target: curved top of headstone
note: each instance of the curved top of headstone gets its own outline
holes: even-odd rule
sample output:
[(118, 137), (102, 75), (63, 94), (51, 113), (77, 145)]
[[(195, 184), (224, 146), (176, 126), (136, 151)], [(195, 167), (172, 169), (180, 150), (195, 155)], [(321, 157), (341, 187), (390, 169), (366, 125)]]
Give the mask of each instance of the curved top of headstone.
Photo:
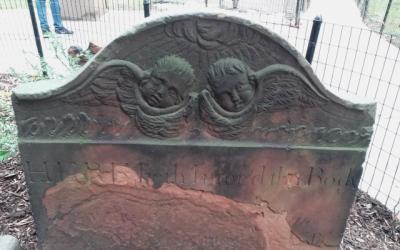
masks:
[[(260, 23), (224, 13), (204, 12), (196, 12), (174, 15), (170, 15), (147, 19), (113, 41), (107, 46), (79, 73), (55, 84), (54, 80), (40, 82), (20, 85), (13, 91), (19, 99), (38, 100), (61, 94), (81, 84), (82, 80), (89, 76), (99, 67), (101, 63), (115, 59), (127, 60), (137, 64), (141, 62), (146, 63), (151, 67), (151, 59), (158, 58), (163, 55), (174, 54), (186, 54), (187, 58), (196, 53), (188, 48), (184, 52), (177, 42), (176, 47), (163, 47), (167, 42), (159, 37), (166, 35), (170, 38), (183, 39), (198, 45), (200, 52), (211, 51), (215, 53), (208, 58), (208, 63), (215, 61), (215, 56), (225, 56), (233, 57), (238, 53), (254, 69), (259, 69), (274, 63), (288, 64), (306, 75), (320, 91), (322, 91), (333, 100), (344, 105), (352, 105), (348, 101), (338, 98), (325, 89), (313, 71), (310, 65), (300, 53), (290, 44), (276, 33), (272, 32)], [(233, 47), (230, 54), (223, 54), (228, 47)], [(268, 42), (276, 43), (270, 48), (264, 47)], [(244, 44), (250, 48), (235, 48)], [(225, 33), (219, 36), (218, 32)], [(255, 56), (260, 58), (250, 58)], [(146, 58), (137, 58), (137, 56)]]
[[(114, 110), (113, 114), (109, 113), (113, 119), (126, 115), (134, 120), (136, 129), (148, 137), (161, 139), (181, 137), (188, 138), (201, 137), (206, 138), (210, 136), (222, 139), (255, 139), (268, 142), (307, 143), (319, 142), (323, 144), (333, 141), (340, 144), (340, 139), (322, 139), (328, 137), (337, 138), (340, 133), (347, 145), (350, 136), (350, 144), (367, 145), (365, 138), (369, 138), (373, 121), (375, 105), (371, 104), (353, 104), (337, 97), (324, 88), (308, 63), (299, 52), (286, 41), (260, 24), (234, 16), (218, 13), (191, 13), (149, 19), (113, 41), (96, 56), (74, 77), (61, 81), (46, 81), (21, 85), (14, 90), (14, 98), (21, 106), (25, 103), (36, 103), (38, 107), (53, 102), (62, 104), (65, 110), (79, 110), (90, 118), (90, 114), (102, 113), (98, 110)], [(137, 138), (136, 133), (123, 131), (131, 137)], [(293, 134), (300, 138), (293, 141)]]

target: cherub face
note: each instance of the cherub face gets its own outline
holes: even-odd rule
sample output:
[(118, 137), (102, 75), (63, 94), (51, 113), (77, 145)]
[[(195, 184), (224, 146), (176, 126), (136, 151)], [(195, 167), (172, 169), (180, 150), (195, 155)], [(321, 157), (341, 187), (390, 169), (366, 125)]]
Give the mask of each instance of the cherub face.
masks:
[(191, 66), (185, 59), (172, 55), (161, 58), (157, 61), (154, 66), (142, 79), (139, 85), (140, 91), (144, 99), (150, 106), (158, 108), (167, 108), (181, 103), (187, 99), (195, 77)]
[(179, 87), (176, 81), (172, 81), (178, 79), (170, 79), (164, 75), (159, 75), (153, 74), (143, 79), (140, 84), (141, 93), (146, 102), (151, 106), (159, 108), (166, 108), (175, 105), (179, 104), (182, 100), (182, 99), (179, 93)]
[(219, 105), (223, 108), (227, 110), (232, 112), (236, 112), (240, 111), (248, 104), (249, 104), (254, 96), (255, 91), (254, 87), (250, 82), (246, 73), (240, 73), (236, 74), (230, 74), (226, 75), (219, 80), (218, 86), (213, 87), (214, 96)]
[(224, 24), (217, 23), (207, 20), (202, 20), (198, 22), (197, 23), (197, 27), (199, 35), (204, 39), (210, 41), (216, 40), (221, 37), (222, 32), (223, 34), (224, 28)]

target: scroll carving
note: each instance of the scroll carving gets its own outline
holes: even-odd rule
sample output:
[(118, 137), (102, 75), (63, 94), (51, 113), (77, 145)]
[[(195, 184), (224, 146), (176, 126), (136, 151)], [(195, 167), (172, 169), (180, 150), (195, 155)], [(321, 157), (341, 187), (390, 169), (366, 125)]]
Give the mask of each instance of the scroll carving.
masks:
[(335, 144), (346, 144), (356, 146), (364, 146), (369, 144), (372, 133), (372, 128), (368, 127), (363, 127), (359, 129), (330, 128), (324, 127), (312, 127), (304, 125), (292, 126), (284, 125), (280, 125), (282, 126), (271, 128), (266, 128), (258, 127), (254, 128), (254, 133), (260, 138), (270, 138), (273, 136), (278, 136), (284, 134), (288, 137), (287, 142), (290, 143), (294, 143), (297, 138), (304, 139), (304, 137), (310, 137), (315, 144), (321, 143), (320, 144), (332, 143)]
[(76, 115), (70, 113), (65, 115), (61, 117), (48, 117), (42, 118), (36, 117), (32, 117), (22, 121), (21, 124), (21, 134), (26, 137), (35, 136), (62, 136), (83, 135), (88, 133), (87, 127), (94, 121), (86, 113), (82, 112)]

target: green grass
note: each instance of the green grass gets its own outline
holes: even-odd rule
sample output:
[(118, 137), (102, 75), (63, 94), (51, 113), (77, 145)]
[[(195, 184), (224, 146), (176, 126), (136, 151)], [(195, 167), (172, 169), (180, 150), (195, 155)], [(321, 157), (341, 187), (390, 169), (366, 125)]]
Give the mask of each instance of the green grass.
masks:
[[(14, 9), (27, 8), (27, 0), (0, 0), (0, 10), (9, 9)], [(36, 0), (32, 0), (34, 4)]]
[(14, 116), (9, 98), (8, 96), (0, 95), (0, 161), (4, 160), (11, 156), (15, 155), (17, 151), (17, 129), (14, 120)]
[[(395, 35), (400, 35), (400, 0), (393, 0), (386, 22), (385, 26), (384, 33)], [(367, 13), (367, 17), (371, 20), (377, 23), (376, 29), (379, 29), (382, 24), (385, 13), (389, 0), (369, 0), (368, 8)]]
[(385, 26), (385, 32), (391, 34), (395, 34), (400, 35), (400, 0), (395, 0), (392, 4), (387, 20), (387, 22)]

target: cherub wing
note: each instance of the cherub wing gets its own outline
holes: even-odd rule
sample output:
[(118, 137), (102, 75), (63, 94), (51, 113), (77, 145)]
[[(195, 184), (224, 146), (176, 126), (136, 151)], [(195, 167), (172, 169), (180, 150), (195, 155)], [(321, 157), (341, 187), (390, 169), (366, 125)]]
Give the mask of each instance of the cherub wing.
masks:
[[(101, 65), (85, 83), (73, 93), (68, 95), (62, 99), (62, 101), (73, 104), (93, 106), (103, 105), (116, 106), (124, 105), (124, 102), (131, 102), (136, 100), (130, 99), (129, 93), (137, 86), (144, 73), (138, 66), (130, 62), (119, 60), (112, 60)], [(118, 93), (123, 92), (125, 98), (119, 98)]]
[(64, 102), (76, 104), (93, 106), (102, 105), (118, 106), (129, 116), (134, 119), (139, 130), (144, 134), (150, 137), (157, 138), (169, 138), (178, 136), (182, 131), (185, 125), (185, 118), (189, 115), (192, 105), (192, 97), (188, 100), (180, 105), (161, 109), (149, 106), (140, 93), (139, 86), (140, 80), (145, 76), (146, 72), (142, 70), (136, 65), (130, 62), (121, 60), (112, 60), (99, 67), (93, 75), (76, 93), (68, 96), (63, 99)]
[(141, 132), (147, 136), (160, 139), (171, 138), (179, 136), (184, 130), (187, 124), (186, 119), (190, 114), (192, 110), (194, 97), (190, 97), (188, 101), (177, 107), (171, 110), (163, 110), (150, 107), (146, 105), (137, 107), (136, 118), (136, 123)]
[(256, 96), (257, 112), (268, 111), (281, 110), (293, 107), (313, 107), (323, 105), (328, 102), (327, 97), (299, 72), (290, 66), (284, 65), (276, 64), (267, 67), (255, 73), (255, 77), (258, 83), (258, 90)]
[(201, 120), (207, 125), (207, 129), (210, 134), (216, 137), (224, 139), (235, 139), (240, 136), (241, 133), (248, 128), (252, 121), (251, 116), (255, 113), (252, 105), (239, 112), (236, 113), (224, 111), (215, 101), (211, 95), (207, 90), (203, 90), (200, 96), (200, 110)]

